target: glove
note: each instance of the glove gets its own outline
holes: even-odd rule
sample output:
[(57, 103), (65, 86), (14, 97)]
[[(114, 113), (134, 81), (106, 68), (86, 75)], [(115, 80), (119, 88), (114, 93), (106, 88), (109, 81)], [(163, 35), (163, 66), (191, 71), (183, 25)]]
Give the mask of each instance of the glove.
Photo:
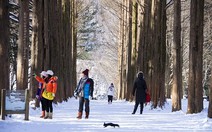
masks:
[(77, 99), (78, 93), (76, 92), (74, 92), (74, 96), (76, 100)]
[(90, 101), (91, 100), (94, 100), (94, 97), (93, 96), (89, 96)]
[(77, 97), (77, 92), (74, 92), (74, 97)]
[(36, 98), (39, 99), (39, 95), (36, 95)]
[(37, 75), (34, 73), (31, 75), (36, 78)]
[(55, 95), (56, 94), (52, 93), (52, 96), (55, 97)]

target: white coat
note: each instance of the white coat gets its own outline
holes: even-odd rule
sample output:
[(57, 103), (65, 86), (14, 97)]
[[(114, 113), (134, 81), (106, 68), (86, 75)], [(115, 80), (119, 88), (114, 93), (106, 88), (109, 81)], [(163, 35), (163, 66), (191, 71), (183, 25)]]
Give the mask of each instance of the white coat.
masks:
[(108, 95), (113, 96), (114, 96), (114, 86), (112, 84), (108, 89)]

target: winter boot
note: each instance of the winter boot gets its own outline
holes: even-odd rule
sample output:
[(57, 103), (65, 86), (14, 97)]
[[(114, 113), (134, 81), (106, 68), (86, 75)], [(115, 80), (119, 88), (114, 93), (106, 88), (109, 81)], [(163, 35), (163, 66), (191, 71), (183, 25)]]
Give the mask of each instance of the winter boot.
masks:
[(89, 116), (89, 112), (86, 112), (85, 120), (86, 118), (87, 120)]
[(48, 119), (49, 115), (49, 112), (45, 111), (45, 115), (44, 119)]
[(135, 114), (137, 110), (135, 107), (132, 113), (133, 114)]
[(51, 119), (53, 118), (53, 112), (52, 114), (50, 111), (49, 116), (48, 118)]
[(138, 104), (135, 104), (134, 109), (132, 113), (133, 114), (135, 114), (137, 110), (138, 106)]
[(82, 117), (82, 112), (78, 112), (78, 114), (77, 119), (81, 119)]
[(144, 113), (143, 112), (142, 108), (140, 111), (140, 114)]
[(40, 118), (44, 118), (45, 116), (45, 111), (42, 111), (42, 116), (41, 114)]

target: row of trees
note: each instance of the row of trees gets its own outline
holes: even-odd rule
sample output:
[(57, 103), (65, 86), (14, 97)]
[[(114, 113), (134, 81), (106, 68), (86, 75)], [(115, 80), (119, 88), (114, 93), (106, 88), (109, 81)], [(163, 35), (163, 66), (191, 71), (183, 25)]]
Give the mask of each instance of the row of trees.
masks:
[[(76, 4), (74, 0), (72, 1), (68, 0), (50, 1), (43, 0), (39, 1), (34, 0), (33, 3), (33, 18), (32, 24), (33, 30), (32, 34), (31, 57), (31, 71), (38, 73), (43, 70), (52, 69), (59, 79), (58, 84), (58, 90), (55, 102), (56, 101), (60, 101), (65, 100), (73, 94), (73, 90), (76, 85), (76, 44), (76, 33), (75, 8)], [(35, 90), (36, 88), (36, 80), (31, 79), (32, 83), (30, 89)]]
[(98, 42), (97, 36), (100, 31), (98, 28), (98, 23), (95, 17), (98, 12), (98, 7), (95, 1), (91, 3), (83, 1), (67, 0), (60, 0), (56, 2), (41, 0), (37, 1), (37, 0), (5, 0), (0, 4), (4, 14), (1, 14), (1, 41), (2, 49), (1, 62), (5, 62), (1, 69), (1, 73), (4, 78), (0, 79), (2, 81), (0, 89), (9, 89), (13, 90), (18, 89), (22, 90), (28, 88), (31, 90), (31, 98), (35, 97), (37, 86), (37, 81), (31, 77), (32, 73), (38, 74), (43, 70), (52, 69), (58, 78), (58, 92), (55, 100), (56, 102), (64, 100), (73, 95), (73, 92), (76, 86), (76, 61), (77, 57), (81, 53), (77, 53), (78, 47), (85, 47), (86, 50), (90, 46), (94, 47)]
[(143, 71), (146, 79), (148, 87), (151, 92), (153, 104), (152, 106), (155, 108), (159, 105), (161, 108), (164, 104), (165, 100), (165, 74), (166, 40), (166, 11), (165, 9), (166, 5), (166, 1), (158, 1), (160, 0), (152, 1), (146, 0), (139, 2), (135, 0), (126, 0), (121, 3), (122, 7), (121, 6), (122, 13), (121, 20), (121, 32), (120, 37), (121, 37), (119, 57), (120, 57), (120, 85), (121, 89), (119, 97), (122, 98), (126, 97), (128, 100), (132, 100), (131, 93), (135, 76), (138, 71)]
[[(203, 35), (207, 36), (203, 32), (204, 1), (191, 0), (190, 4), (190, 27), (189, 48), (188, 52), (181, 48), (185, 46), (184, 36), (184, 29), (182, 19), (181, 0), (175, 0), (166, 1), (162, 0), (119, 0), (113, 1), (107, 0), (102, 2), (103, 3), (116, 3), (116, 7), (112, 14), (118, 13), (120, 31), (119, 34), (119, 79), (118, 98), (121, 99), (133, 100), (131, 93), (136, 73), (140, 70), (144, 72), (145, 78), (152, 97), (152, 108), (163, 107), (165, 102), (165, 96), (172, 96), (172, 111), (176, 111), (181, 109), (181, 99), (183, 95), (183, 88), (184, 84), (182, 80), (187, 80), (182, 78), (183, 68), (185, 64), (189, 65), (188, 80), (188, 113), (195, 113), (200, 112), (203, 108), (203, 78), (202, 74), (203, 70)], [(31, 77), (32, 72), (38, 74), (43, 70), (52, 69), (58, 77), (58, 92), (55, 101), (60, 102), (71, 96), (76, 85), (76, 68), (77, 46), (77, 35), (86, 36), (86, 40), (90, 34), (85, 28), (78, 28), (80, 21), (85, 24), (96, 25), (96, 21), (90, 21), (91, 16), (86, 17), (85, 21), (78, 18), (80, 16), (78, 11), (82, 1), (68, 0), (46, 1), (48, 0), (20, 0), (17, 5), (8, 0), (1, 0), (0, 5), (0, 60), (2, 65), (0, 67), (0, 73), (3, 78), (0, 79), (0, 89), (10, 89), (9, 86), (14, 84), (9, 84), (10, 78), (8, 74), (15, 70), (16, 89), (23, 89), (30, 88), (32, 97), (33, 97), (38, 83)], [(173, 25), (167, 25), (167, 11), (172, 6), (174, 16), (168, 16), (173, 18)], [(97, 8), (93, 8), (92, 12), (85, 10), (85, 14), (95, 15)], [(171, 95), (166, 84), (167, 80), (171, 80)], [(17, 47), (17, 59), (15, 50), (11, 51), (11, 46)], [(187, 64), (184, 58), (186, 52), (189, 54)], [(9, 26), (9, 16), (14, 18)], [(18, 40), (18, 46), (13, 45), (16, 41), (16, 36)], [(209, 108), (209, 117), (212, 117), (212, 112)], [(210, 69), (208, 70), (204, 72), (209, 75)], [(167, 27), (171, 28), (168, 34)], [(205, 8), (206, 12), (209, 10), (211, 8)], [(169, 40), (169, 35), (174, 37)], [(210, 97), (210, 108), (212, 101)], [(89, 30), (94, 29), (90, 26)], [(81, 42), (84, 43), (89, 40)]]
[[(60, 102), (64, 100), (73, 95), (73, 91), (76, 86), (76, 57), (77, 53), (76, 16), (76, 0), (60, 0), (56, 1), (38, 0), (34, 0), (32, 1), (28, 0), (13, 1), (5, 0), (1, 0), (0, 5), (0, 9), (2, 13), (0, 13), (0, 35), (0, 55), (1, 69), (0, 73), (2, 77), (0, 80), (0, 89), (14, 89), (10, 87), (9, 81), (12, 77), (8, 75), (12, 72), (10, 66), (14, 66), (13, 71), (15, 68), (16, 74), (15, 79), (11, 81), (17, 80), (14, 86), (15, 86), (16, 90), (23, 90), (29, 88), (31, 91), (31, 97), (34, 98), (37, 87), (37, 82), (31, 77), (32, 73), (35, 73), (39, 75), (41, 71), (50, 69), (53, 70), (55, 75), (59, 77), (58, 86), (58, 90), (57, 95), (55, 101)], [(14, 34), (12, 34), (10, 33), (16, 30), (19, 32), (15, 34), (18, 38), (17, 58), (15, 61), (16, 65), (12, 60), (12, 64), (10, 64), (9, 59), (13, 57), (10, 53), (15, 53), (10, 51), (15, 51), (9, 46), (12, 45)], [(13, 29), (14, 25), (14, 21), (19, 24), (18, 29)], [(19, 7), (15, 10), (20, 9), (16, 12), (13, 7)], [(12, 23), (11, 21), (9, 25), (10, 18), (12, 18)], [(13, 17), (16, 16), (17, 18)]]
[[(131, 94), (133, 82), (138, 71), (143, 71), (146, 79), (149, 90), (150, 90), (153, 104), (152, 105), (153, 108), (159, 107), (163, 107), (165, 102), (166, 88), (165, 86), (167, 67), (171, 66), (172, 71), (168, 72), (171, 74), (172, 82), (171, 94), (172, 100), (172, 111), (176, 111), (181, 109), (181, 100), (183, 95), (182, 74), (182, 65), (183, 55), (182, 44), (181, 29), (181, 1), (179, 0), (168, 1), (154, 0), (124, 0), (122, 1), (116, 1), (120, 8), (120, 20), (119, 65), (119, 75), (120, 79), (118, 97), (123, 99), (132, 100)], [(199, 113), (203, 108), (203, 34), (204, 12), (204, 1), (192, 0), (190, 2), (190, 20), (189, 61), (188, 84), (188, 104), (187, 113)], [(174, 11), (172, 28), (173, 38), (170, 43), (166, 36), (167, 31), (167, 20), (166, 11), (171, 5)], [(172, 43), (171, 56), (172, 63), (167, 56), (167, 44), (169, 44)], [(209, 118), (211, 114), (209, 110)], [(167, 64), (168, 61), (171, 64)]]

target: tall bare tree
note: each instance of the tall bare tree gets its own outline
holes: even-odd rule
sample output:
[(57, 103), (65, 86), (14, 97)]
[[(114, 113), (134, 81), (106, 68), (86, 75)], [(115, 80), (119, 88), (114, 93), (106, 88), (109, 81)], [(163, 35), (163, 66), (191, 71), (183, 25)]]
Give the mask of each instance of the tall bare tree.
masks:
[(129, 32), (127, 37), (128, 37), (127, 45), (126, 49), (127, 47), (127, 52), (126, 56), (127, 62), (126, 74), (127, 78), (126, 85), (127, 83), (126, 99), (128, 100), (130, 99), (130, 95), (132, 94), (130, 94), (132, 90), (133, 74), (131, 62), (132, 60), (132, 34), (135, 34), (132, 31), (132, 24), (133, 8), (133, 3), (132, 1), (134, 0), (129, 0), (127, 4), (128, 10), (127, 15), (128, 13), (128, 21), (127, 19), (129, 26), (128, 24), (129, 29), (128, 27), (128, 32)]
[(77, 83), (76, 67), (77, 65), (76, 66), (77, 52), (77, 25), (76, 27), (77, 23), (76, 25), (77, 21), (77, 1), (75, 0), (71, 0), (71, 36), (72, 50), (72, 54), (71, 58), (72, 56), (71, 67), (72, 67), (71, 71), (72, 75), (72, 88), (71, 92), (73, 92), (76, 87)]
[(119, 58), (120, 63), (118, 64), (120, 65), (119, 69), (120, 81), (120, 85), (119, 89), (118, 98), (121, 99), (126, 98), (127, 90), (127, 78), (126, 74), (127, 72), (127, 42), (128, 36), (127, 38), (128, 31), (128, 27), (129, 27), (127, 19), (128, 17), (128, 12), (127, 12), (129, 4), (126, 4), (130, 1), (124, 0), (120, 2), (121, 12), (120, 17), (121, 15), (120, 24), (120, 47), (119, 45), (120, 50), (119, 51), (121, 52)]
[(172, 111), (176, 111), (181, 110), (181, 100), (182, 82), (182, 64), (181, 57), (182, 59), (181, 50), (181, 1), (179, 0), (174, 0), (174, 17), (173, 34), (173, 78), (172, 95)]
[[(208, 117), (211, 118), (212, 118), (212, 75), (210, 79), (210, 84), (209, 97), (209, 102), (208, 113)], [(212, 69), (212, 66), (211, 67)]]
[(203, 51), (203, 30), (204, 6), (204, 0), (198, 1), (200, 0), (191, 0), (190, 15), (190, 34), (189, 53), (189, 78), (188, 97), (188, 104), (187, 113), (197, 113), (202, 111), (203, 107), (203, 94), (202, 77)]
[[(44, 67), (44, 63), (45, 53), (46, 45), (45, 47), (44, 37), (43, 33), (44, 33), (44, 13), (44, 7), (43, 2), (42, 0), (36, 1), (38, 0), (34, 0), (33, 3), (32, 21), (32, 36), (31, 53), (31, 69), (32, 73), (41, 73), (41, 71), (45, 70)], [(31, 75), (30, 84), (31, 97), (34, 98), (38, 86), (38, 82), (34, 79), (33, 79)], [(35, 107), (39, 107), (39, 102), (37, 102)]]
[[(73, 73), (73, 74), (67, 74), (66, 72), (62, 72), (63, 76), (64, 76), (64, 80), (70, 80), (71, 82), (70, 84), (69, 81), (62, 82), (64, 83), (66, 98), (72, 96), (73, 94), (74, 89), (76, 84), (74, 84), (76, 78), (73, 77), (75, 76), (71, 76), (74, 74), (73, 69), (74, 70), (72, 66), (72, 62), (76, 62), (76, 60), (72, 60), (72, 43), (71, 38), (72, 40), (71, 29), (71, 17), (76, 17), (72, 15), (71, 14), (71, 5), (70, 0), (63, 0), (62, 3), (63, 19), (62, 17), (63, 27), (64, 37), (63, 35), (64, 41), (64, 47), (60, 47), (65, 51), (62, 51), (62, 57), (64, 57), (63, 61), (65, 61), (64, 63), (64, 67), (65, 71), (68, 71), (68, 73)], [(76, 74), (75, 75), (76, 77)]]
[(17, 89), (24, 89), (28, 88), (28, 77), (29, 59), (29, 0), (19, 0), (20, 9), (19, 12), (19, 30), (18, 43), (18, 47), (17, 64)]
[(122, 81), (123, 82), (122, 78), (123, 70), (123, 53), (124, 45), (123, 47), (124, 35), (124, 10), (123, 1), (120, 1), (123, 3), (120, 3), (119, 9), (121, 10), (119, 15), (120, 17), (119, 26), (120, 24), (119, 29), (119, 45), (118, 52), (118, 56), (119, 64), (118, 62), (119, 68), (119, 82), (118, 95), (118, 99), (119, 99), (123, 98), (122, 94), (123, 88), (122, 83), (123, 85)]
[[(9, 17), (9, 1), (7, 0), (1, 0), (0, 3), (0, 77), (1, 75), (0, 82), (0, 92), (1, 92), (2, 89), (9, 89), (9, 51)], [(0, 102), (0, 108), (1, 106), (1, 100)], [(0, 98), (1, 98), (1, 94), (0, 94)]]

